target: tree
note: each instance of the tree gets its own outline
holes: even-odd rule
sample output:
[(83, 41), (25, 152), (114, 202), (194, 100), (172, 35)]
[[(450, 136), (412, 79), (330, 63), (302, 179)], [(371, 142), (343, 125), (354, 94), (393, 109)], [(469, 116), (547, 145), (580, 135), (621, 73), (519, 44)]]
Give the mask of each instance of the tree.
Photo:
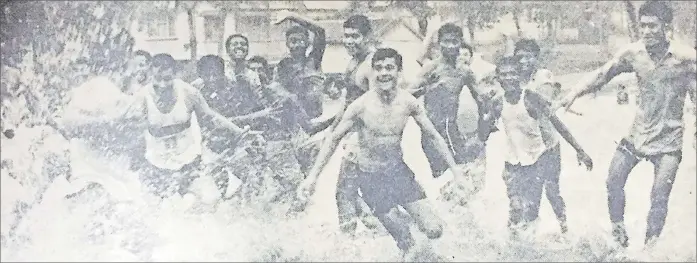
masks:
[(455, 3), (458, 14), (463, 18), (466, 18), (466, 26), (468, 30), (471, 42), (475, 40), (475, 30), (479, 28), (483, 29), (490, 27), (499, 20), (500, 16), (508, 12), (507, 7), (508, 3), (497, 1), (457, 1)]
[(426, 0), (412, 1), (400, 1), (392, 0), (390, 2), (390, 6), (396, 8), (400, 8), (404, 9), (408, 11), (417, 18), (418, 22), (419, 29), (419, 33), (424, 36), (427, 34), (428, 24), (428, 19), (434, 15), (435, 15), (435, 10), (427, 5)]

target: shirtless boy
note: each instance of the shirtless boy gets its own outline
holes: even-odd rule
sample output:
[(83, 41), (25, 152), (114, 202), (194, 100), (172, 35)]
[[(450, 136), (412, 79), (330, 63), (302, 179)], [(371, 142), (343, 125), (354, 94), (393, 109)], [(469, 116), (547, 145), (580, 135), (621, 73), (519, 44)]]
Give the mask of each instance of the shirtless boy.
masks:
[(357, 174), (356, 183), (369, 207), (388, 231), (406, 256), (413, 252), (414, 241), (409, 229), (409, 225), (397, 219), (398, 206), (402, 206), (414, 219), (421, 230), (431, 239), (439, 238), (442, 234), (443, 224), (431, 206), (426, 200), (426, 196), (422, 188), (415, 179), (415, 175), (403, 160), (401, 141), (405, 126), (409, 117), (413, 117), (424, 132), (424, 136), (433, 140), (439, 153), (446, 161), (458, 179), (463, 176), (457, 167), (444, 139), (439, 134), (427, 117), (423, 108), (415, 98), (406, 91), (399, 88), (397, 84), (402, 68), (402, 57), (395, 49), (386, 48), (377, 50), (371, 60), (372, 70), (371, 89), (348, 106), (340, 122), (320, 151), (318, 158), (309, 175), (298, 190), (299, 197), (306, 200), (313, 191), (317, 179), (342, 139), (352, 130), (356, 130), (358, 135), (358, 144), (356, 148)]

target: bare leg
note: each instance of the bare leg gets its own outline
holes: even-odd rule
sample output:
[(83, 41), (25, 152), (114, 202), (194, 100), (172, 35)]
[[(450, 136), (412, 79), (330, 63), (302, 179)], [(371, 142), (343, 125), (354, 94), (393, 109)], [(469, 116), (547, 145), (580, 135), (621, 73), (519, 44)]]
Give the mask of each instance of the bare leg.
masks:
[(623, 149), (619, 146), (612, 159), (609, 170), (609, 174), (606, 183), (608, 194), (608, 205), (610, 217), (613, 227), (613, 235), (618, 243), (624, 247), (628, 247), (628, 238), (624, 224), (625, 194), (624, 189), (629, 174), (638, 163), (640, 160), (628, 151)]
[(651, 207), (648, 214), (646, 236), (645, 243), (648, 244), (654, 239), (659, 237), (664, 227), (668, 211), (668, 203), (670, 195), (679, 165), (681, 161), (681, 154), (674, 155), (668, 154), (663, 154), (652, 159), (654, 166), (654, 171), (655, 175), (651, 195)]

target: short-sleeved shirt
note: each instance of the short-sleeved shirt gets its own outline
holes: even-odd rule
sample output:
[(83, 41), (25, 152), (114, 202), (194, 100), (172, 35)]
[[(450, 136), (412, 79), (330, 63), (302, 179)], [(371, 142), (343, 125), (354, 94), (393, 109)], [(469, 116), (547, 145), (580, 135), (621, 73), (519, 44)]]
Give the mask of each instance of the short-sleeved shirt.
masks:
[(657, 63), (652, 60), (643, 42), (639, 41), (631, 44), (616, 55), (610, 63), (617, 72), (635, 72), (638, 79), (639, 96), (637, 113), (626, 139), (641, 153), (648, 156), (681, 151), (683, 145), (684, 123), (683, 117), (685, 100), (687, 92), (695, 93), (695, 62), (696, 52), (694, 48), (675, 42), (671, 42), (666, 56)]

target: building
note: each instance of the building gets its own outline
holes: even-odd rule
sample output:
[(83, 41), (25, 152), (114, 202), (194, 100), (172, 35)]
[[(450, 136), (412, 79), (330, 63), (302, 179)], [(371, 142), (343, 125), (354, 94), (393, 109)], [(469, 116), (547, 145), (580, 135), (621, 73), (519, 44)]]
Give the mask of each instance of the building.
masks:
[[(319, 21), (330, 19), (336, 19), (339, 11), (345, 8), (346, 2), (318, 1), (198, 1), (188, 7), (193, 15), (193, 28), (189, 23), (189, 16), (186, 8), (177, 7), (175, 0), (164, 2), (143, 2), (144, 8), (154, 9), (135, 21), (131, 27), (131, 32), (136, 38), (136, 49), (141, 49), (153, 53), (169, 53), (177, 60), (188, 60), (192, 58), (191, 49), (190, 32), (192, 28), (196, 35), (196, 59), (209, 54), (221, 55), (226, 58), (224, 43), (226, 37), (235, 33), (243, 34), (250, 39), (250, 56), (257, 55), (263, 55), (273, 62), (278, 61), (286, 52), (284, 32), (290, 25), (286, 23), (277, 26), (272, 24), (280, 10), (286, 10), (295, 11)], [(380, 17), (388, 5), (384, 3), (370, 11), (369, 17)], [(334, 29), (328, 29), (328, 34), (335, 34)]]

